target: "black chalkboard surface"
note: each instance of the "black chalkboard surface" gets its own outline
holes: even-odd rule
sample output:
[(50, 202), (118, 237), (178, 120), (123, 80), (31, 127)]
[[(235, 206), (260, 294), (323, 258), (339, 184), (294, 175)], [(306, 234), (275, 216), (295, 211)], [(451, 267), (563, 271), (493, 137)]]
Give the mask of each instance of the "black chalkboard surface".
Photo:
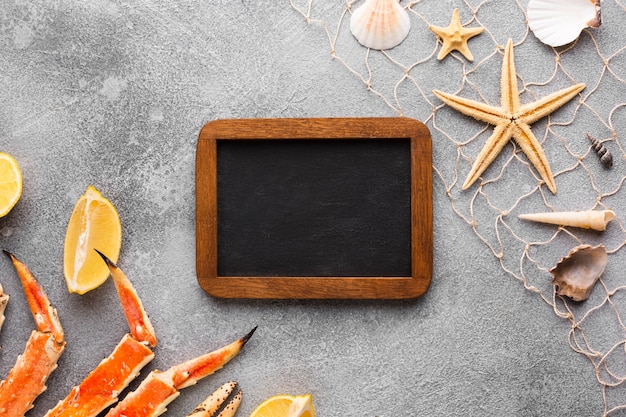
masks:
[(352, 118), (348, 119), (263, 119), (219, 120), (207, 124), (200, 133), (196, 165), (197, 199), (197, 269), (199, 284), (210, 294), (218, 297), (241, 298), (411, 298), (422, 294), (429, 286), (432, 270), (432, 212), (431, 145), (428, 130), (420, 122), (405, 118)]

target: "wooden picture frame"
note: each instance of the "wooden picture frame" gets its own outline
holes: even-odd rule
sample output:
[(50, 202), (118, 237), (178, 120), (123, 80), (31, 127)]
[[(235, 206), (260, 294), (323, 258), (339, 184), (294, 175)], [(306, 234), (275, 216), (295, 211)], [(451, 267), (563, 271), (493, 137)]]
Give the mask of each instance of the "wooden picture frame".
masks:
[[(280, 299), (404, 299), (418, 297), (427, 291), (431, 280), (433, 251), (432, 222), (432, 145), (429, 131), (423, 123), (410, 118), (399, 117), (395, 118), (312, 118), (290, 119), (245, 119), (217, 120), (207, 123), (200, 132), (197, 145), (196, 166), (196, 266), (199, 285), (210, 295), (221, 298)], [(376, 277), (256, 276), (218, 276), (218, 249), (217, 162), (218, 158), (217, 140), (310, 140), (358, 139), (363, 140), (408, 139), (410, 143), (411, 257), (411, 276)]]

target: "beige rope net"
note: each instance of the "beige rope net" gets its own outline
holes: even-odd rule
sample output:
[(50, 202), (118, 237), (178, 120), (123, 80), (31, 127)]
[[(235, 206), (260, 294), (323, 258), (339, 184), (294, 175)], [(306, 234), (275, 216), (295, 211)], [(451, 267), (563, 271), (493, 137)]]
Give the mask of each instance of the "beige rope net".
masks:
[[(344, 70), (360, 80), (376, 99), (383, 100), (395, 114), (416, 118), (428, 126), (432, 134), (435, 187), (443, 187), (454, 213), (463, 219), (499, 262), (505, 274), (517, 280), (552, 308), (556, 316), (572, 325), (567, 340), (574, 351), (586, 357), (594, 368), (604, 401), (604, 416), (626, 408), (626, 263), (623, 247), (626, 242), (624, 188), (626, 177), (626, 150), (621, 142), (626, 138), (626, 40), (620, 28), (626, 20), (626, 7), (620, 0), (605, 0), (602, 4), (602, 26), (597, 29), (585, 29), (576, 42), (562, 48), (551, 48), (539, 42), (526, 25), (526, 1), (505, 0), (476, 2), (468, 1), (423, 1), (401, 2), (411, 17), (411, 31), (402, 44), (388, 51), (370, 50), (359, 45), (348, 29), (352, 7), (360, 6), (361, 0), (342, 2), (334, 0), (289, 0), (291, 6), (314, 31), (321, 31), (327, 37), (330, 56)], [(499, 86), (503, 52), (508, 38), (512, 38), (522, 102), (529, 102), (576, 83), (585, 83), (587, 87), (578, 97), (551, 115), (533, 124), (532, 130), (541, 143), (551, 164), (558, 187), (557, 196), (549, 192), (522, 152), (511, 141), (476, 184), (462, 192), (461, 185), (473, 161), (493, 129), (442, 104), (431, 92), (435, 89), (495, 105), (499, 105)], [(609, 255), (609, 264), (588, 300), (578, 303), (555, 295), (549, 270), (575, 246), (605, 244)], [(618, 217), (602, 232), (553, 226), (520, 220), (518, 214), (546, 211), (569, 211), (611, 208)], [(468, 41), (475, 61), (470, 63), (456, 51), (439, 62), (436, 57), (441, 44), (427, 26), (448, 26), (454, 7), (460, 10), (462, 24), (467, 27), (485, 27), (484, 32)], [(587, 138), (587, 133), (600, 140), (613, 155), (615, 163), (611, 169), (604, 168)]]

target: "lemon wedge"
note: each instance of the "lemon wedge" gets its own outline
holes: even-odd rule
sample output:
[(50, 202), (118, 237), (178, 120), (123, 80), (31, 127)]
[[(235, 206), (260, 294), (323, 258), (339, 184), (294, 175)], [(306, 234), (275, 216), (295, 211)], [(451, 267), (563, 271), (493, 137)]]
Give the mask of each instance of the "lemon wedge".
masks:
[(312, 397), (310, 393), (305, 395), (298, 396), (284, 395), (277, 395), (269, 398), (257, 406), (250, 415), (249, 417), (315, 417), (315, 411), (312, 402)]
[(64, 244), (64, 274), (69, 292), (83, 294), (100, 286), (110, 274), (109, 269), (95, 249), (101, 252), (114, 262), (117, 262), (121, 246), (121, 223), (117, 210), (109, 200), (103, 197), (101, 193), (94, 187), (90, 185), (84, 194), (78, 199), (70, 218)]
[(17, 162), (11, 155), (0, 152), (0, 217), (7, 215), (19, 200), (22, 193), (22, 175)]

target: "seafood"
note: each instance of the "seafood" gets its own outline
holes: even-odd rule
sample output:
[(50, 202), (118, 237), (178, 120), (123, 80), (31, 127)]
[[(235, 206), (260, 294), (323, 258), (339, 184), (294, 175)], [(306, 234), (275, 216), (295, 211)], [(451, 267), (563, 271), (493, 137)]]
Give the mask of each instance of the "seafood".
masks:
[(518, 216), (521, 219), (564, 226), (568, 226), (604, 231), (608, 223), (616, 217), (612, 210), (591, 210), (589, 211), (555, 212), (536, 213), (526, 214), (522, 214)]
[(390, 49), (398, 45), (405, 39), (409, 32), (410, 28), (410, 19), (407, 11), (402, 8), (397, 0), (366, 0), (364, 4), (357, 8), (352, 14), (350, 21), (350, 30), (360, 44), (368, 48), (380, 50)]
[(608, 262), (608, 256), (605, 248), (602, 244), (594, 247), (588, 245), (579, 245), (573, 249), (564, 257), (549, 271), (553, 278), (552, 281), (557, 295), (566, 296), (575, 301), (584, 301), (589, 297), (595, 284), (604, 271)]
[(599, 157), (602, 164), (605, 168), (609, 168), (613, 166), (613, 157), (609, 150), (604, 146), (604, 144), (592, 136), (587, 132), (587, 136), (591, 144), (592, 149), (594, 150)]
[[(118, 396), (138, 374), (140, 369), (155, 356), (150, 347), (156, 346), (156, 338), (151, 323), (133, 286), (121, 270), (105, 256), (100, 254), (110, 270), (130, 329), (129, 333), (124, 336), (111, 355), (103, 360), (89, 375), (52, 409), (47, 412), (46, 417), (95, 417), (110, 405), (116, 402)], [(42, 288), (27, 267), (11, 254), (7, 252), (20, 276), (37, 328), (32, 334), (24, 351), (5, 381), (0, 382), (0, 414), (4, 417), (22, 417), (33, 405), (34, 399), (45, 390), (45, 382), (52, 371), (57, 367), (56, 363), (65, 346), (63, 332), (55, 309), (50, 304)], [(222, 348), (175, 366), (165, 372), (153, 371), (139, 386), (135, 392), (129, 394), (114, 408), (106, 416), (156, 416), (165, 411), (165, 406), (177, 396), (179, 389), (195, 384), (197, 380), (213, 373), (237, 355), (256, 329), (255, 327), (249, 334)], [(6, 300), (6, 296), (0, 290), (0, 300)]]
[(0, 414), (4, 417), (23, 417), (25, 413), (33, 407), (33, 402), (46, 388), (47, 379), (57, 366), (57, 362), (65, 347), (64, 334), (55, 309), (50, 303), (45, 292), (26, 265), (9, 252), (5, 251), (11, 260), (17, 272), (21, 282), (37, 328), (32, 332), (22, 355), (18, 356), (15, 366), (10, 371), (6, 379), (0, 383)]
[[(221, 386), (194, 409), (187, 417), (230, 417), (234, 416), (242, 400), (242, 391), (237, 388), (237, 382), (232, 381), (226, 383)], [(216, 414), (220, 409), (222, 409), (220, 413)]]
[(112, 409), (104, 417), (155, 417), (166, 411), (166, 406), (178, 396), (180, 389), (193, 385), (200, 379), (210, 375), (236, 356), (252, 335), (256, 329), (256, 326), (251, 332), (234, 342), (222, 348), (183, 363), (174, 366), (163, 372), (158, 370), (153, 371), (144, 379), (136, 390), (130, 393)]
[(530, 0), (527, 7), (528, 25), (538, 39), (545, 44), (556, 47), (565, 45), (577, 39), (583, 29), (590, 27), (595, 29), (601, 25), (601, 9), (600, 0)]
[(9, 300), (9, 296), (3, 292), (3, 288), (0, 284), (0, 329), (1, 329), (5, 319), (4, 314), (5, 309), (7, 304)]
[(81, 383), (73, 388), (67, 396), (45, 415), (45, 417), (82, 417), (95, 416), (118, 399), (117, 397), (138, 374), (141, 369), (155, 357), (149, 346), (156, 347), (156, 338), (153, 328), (138, 296), (131, 283), (122, 271), (102, 253), (98, 252), (110, 270), (117, 291), (131, 332), (125, 335), (109, 357), (105, 358)]

